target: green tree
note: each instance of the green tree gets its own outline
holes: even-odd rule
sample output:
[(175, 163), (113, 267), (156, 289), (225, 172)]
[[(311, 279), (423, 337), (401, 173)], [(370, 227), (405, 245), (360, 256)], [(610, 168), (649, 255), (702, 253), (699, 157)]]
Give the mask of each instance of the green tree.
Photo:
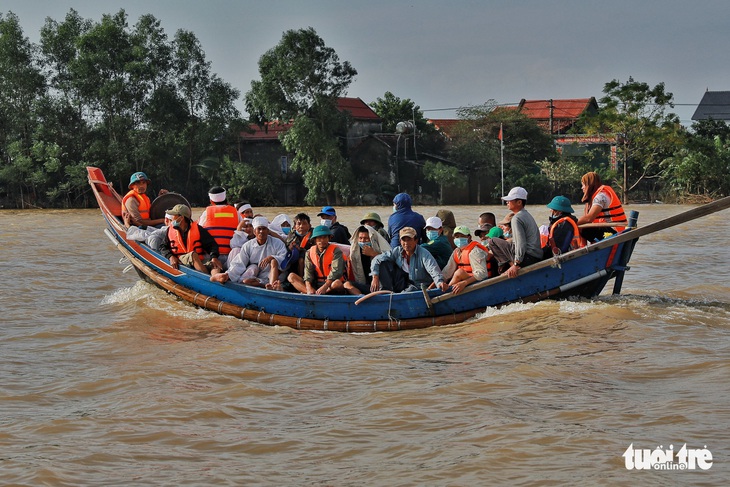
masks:
[(439, 184), (439, 204), (443, 204), (443, 189), (445, 185), (451, 185), (464, 184), (465, 178), (456, 167), (447, 165), (440, 162), (434, 162), (429, 160), (425, 162), (423, 170), (424, 178)]
[(262, 126), (271, 121), (293, 121), (293, 125), (281, 139), (287, 150), (294, 153), (291, 168), (302, 171), (307, 190), (306, 201), (312, 204), (333, 192), (338, 196), (346, 198), (350, 194), (351, 170), (342, 155), (337, 136), (347, 132), (347, 117), (337, 110), (337, 99), (344, 95), (357, 72), (347, 61), (341, 62), (334, 49), (327, 47), (313, 28), (286, 31), (278, 45), (266, 52), (259, 60), (259, 73), (262, 79), (251, 81), (251, 88), (245, 95), (246, 108), (252, 121)]
[[(489, 191), (490, 195), (495, 198), (501, 194), (502, 158), (499, 136), (501, 127), (504, 143), (504, 177), (505, 191), (512, 186), (521, 185), (530, 188), (530, 192), (543, 199), (546, 181), (540, 181), (539, 188), (533, 187), (539, 178), (544, 178), (536, 161), (555, 158), (556, 156), (551, 137), (532, 120), (518, 111), (499, 108), (494, 100), (490, 100), (484, 104), (460, 109), (458, 114), (461, 121), (455, 129), (449, 155), (458, 165), (460, 169), (471, 177), (493, 181)], [(477, 201), (483, 201), (480, 186)]]
[(44, 160), (38, 159), (39, 153), (33, 151), (33, 137), (37, 124), (35, 106), (38, 99), (45, 91), (44, 79), (32, 45), (22, 31), (18, 17), (11, 13), (4, 17), (0, 15), (0, 179), (6, 197), (24, 207), (28, 204), (34, 205), (44, 182), (43, 171)]
[(416, 130), (425, 133), (430, 133), (434, 132), (433, 125), (429, 124), (419, 106), (409, 99), (401, 99), (388, 90), (382, 98), (377, 98), (370, 106), (383, 121), (383, 131), (387, 133), (395, 133), (397, 123), (404, 121), (415, 121)]
[(623, 83), (616, 79), (606, 83), (603, 90), (605, 95), (599, 102), (601, 106), (598, 114), (581, 119), (579, 130), (589, 134), (615, 134), (618, 141), (617, 149), (619, 160), (623, 162), (623, 175), (621, 181), (624, 203), (628, 203), (629, 193), (644, 181), (661, 177), (663, 170), (662, 161), (674, 154), (684, 141), (684, 134), (677, 116), (667, 110), (674, 107), (673, 94), (665, 91), (664, 83), (659, 83), (653, 87), (629, 77), (628, 81)]

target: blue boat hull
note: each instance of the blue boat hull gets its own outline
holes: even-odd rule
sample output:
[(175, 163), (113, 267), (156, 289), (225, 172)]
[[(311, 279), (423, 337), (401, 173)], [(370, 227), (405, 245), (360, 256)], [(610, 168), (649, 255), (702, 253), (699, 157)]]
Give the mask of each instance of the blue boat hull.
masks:
[(106, 182), (98, 168), (89, 168), (90, 180), (108, 227), (106, 233), (144, 278), (197, 306), (265, 324), (289, 326), (297, 328), (348, 331), (383, 331), (451, 324), (463, 321), (491, 307), (512, 303), (570, 296), (594, 297), (602, 291), (608, 281), (626, 270), (636, 239), (586, 247), (524, 269), (513, 279), (501, 276), (470, 286), (457, 295), (436, 290), (394, 294), (375, 294), (367, 296), (322, 296), (274, 291), (232, 283), (220, 284), (210, 282), (209, 276), (188, 268), (173, 269), (165, 258), (145, 245), (126, 238), (126, 229), (119, 218), (121, 197)]

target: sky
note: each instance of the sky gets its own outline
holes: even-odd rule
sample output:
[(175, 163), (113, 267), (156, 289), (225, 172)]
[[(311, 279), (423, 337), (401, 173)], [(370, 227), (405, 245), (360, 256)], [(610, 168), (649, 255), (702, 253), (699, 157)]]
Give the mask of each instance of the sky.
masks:
[(501, 104), (516, 104), (522, 99), (601, 98), (604, 84), (614, 79), (624, 82), (630, 77), (651, 86), (664, 81), (666, 91), (674, 93), (675, 112), (686, 127), (692, 125), (691, 117), (705, 90), (730, 91), (730, 0), (501, 0), (409, 0), (365, 0), (236, 0), (1, 0), (0, 14), (16, 13), (29, 40), (36, 44), (46, 17), (61, 22), (72, 7), (84, 18), (99, 21), (103, 14), (114, 14), (123, 8), (132, 27), (143, 14), (155, 15), (170, 39), (179, 28), (194, 32), (215, 72), (244, 95), (253, 80), (259, 79), (258, 57), (277, 45), (285, 31), (313, 27), (328, 47), (334, 48), (341, 61), (349, 61), (358, 72), (346, 95), (371, 103), (388, 91), (402, 99), (410, 99), (423, 110), (426, 118), (456, 118), (455, 108), (478, 105), (492, 99)]

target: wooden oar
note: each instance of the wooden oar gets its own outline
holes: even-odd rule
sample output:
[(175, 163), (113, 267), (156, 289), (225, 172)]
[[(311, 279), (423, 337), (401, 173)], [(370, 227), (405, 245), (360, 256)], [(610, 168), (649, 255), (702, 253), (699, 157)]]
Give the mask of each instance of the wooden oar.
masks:
[[(631, 229), (591, 245), (562, 254), (551, 259), (544, 260), (520, 270), (519, 275), (547, 267), (573, 259), (594, 251), (609, 247), (687, 222), (730, 208), (730, 196), (709, 203), (692, 209), (642, 227)], [(459, 295), (497, 284), (509, 278), (505, 273), (497, 277), (478, 282), (463, 289)], [(431, 300), (433, 304), (450, 299), (456, 295), (450, 292), (436, 297)]]

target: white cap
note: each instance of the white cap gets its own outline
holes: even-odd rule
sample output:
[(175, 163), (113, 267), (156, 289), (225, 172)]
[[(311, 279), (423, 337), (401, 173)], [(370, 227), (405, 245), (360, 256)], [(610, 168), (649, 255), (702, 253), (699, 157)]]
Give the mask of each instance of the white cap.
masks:
[(222, 202), (226, 200), (226, 192), (224, 189), (222, 192), (218, 193), (208, 193), (209, 199), (213, 202), (218, 203)]
[(269, 223), (267, 219), (263, 216), (259, 216), (259, 217), (254, 218), (252, 222), (252, 225), (255, 229), (259, 227), (266, 227), (268, 228)]
[(518, 199), (527, 200), (527, 192), (524, 188), (520, 187), (514, 187), (509, 191), (508, 195), (500, 198), (505, 201), (510, 201)]
[(435, 216), (431, 217), (429, 217), (426, 221), (426, 227), (430, 227), (436, 229), (442, 228), (442, 221), (439, 217)]

